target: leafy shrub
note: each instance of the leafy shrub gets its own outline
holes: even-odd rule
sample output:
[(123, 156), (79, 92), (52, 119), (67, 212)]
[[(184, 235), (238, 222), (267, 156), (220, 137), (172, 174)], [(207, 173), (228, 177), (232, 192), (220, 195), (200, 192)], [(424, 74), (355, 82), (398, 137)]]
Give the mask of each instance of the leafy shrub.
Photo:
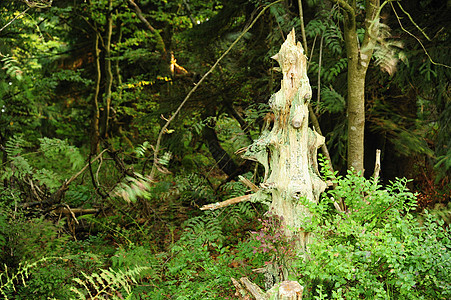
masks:
[[(300, 261), (297, 269), (300, 281), (304, 286), (311, 287), (306, 299), (386, 299), (390, 298), (401, 299), (449, 299), (451, 295), (451, 287), (449, 283), (451, 264), (450, 256), (451, 242), (443, 221), (435, 218), (427, 212), (423, 225), (410, 213), (415, 206), (415, 195), (406, 189), (407, 179), (398, 179), (383, 189), (376, 181), (366, 179), (351, 172), (344, 177), (338, 177), (337, 181), (338, 187), (324, 195), (319, 204), (309, 204), (314, 215), (313, 222), (304, 226), (313, 232), (313, 241), (309, 248), (310, 260)], [(345, 213), (330, 212), (331, 203), (340, 197), (348, 207)]]

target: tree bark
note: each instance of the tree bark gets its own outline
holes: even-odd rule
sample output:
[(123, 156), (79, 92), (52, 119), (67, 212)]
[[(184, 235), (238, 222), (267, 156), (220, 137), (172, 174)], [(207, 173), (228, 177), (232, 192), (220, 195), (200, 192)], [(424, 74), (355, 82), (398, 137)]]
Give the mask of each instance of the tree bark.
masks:
[(372, 0), (366, 1), (365, 34), (362, 45), (359, 45), (359, 41), (356, 29), (356, 5), (355, 1), (349, 1), (351, 4), (344, 0), (334, 0), (344, 11), (344, 35), (345, 45), (348, 62), (348, 71), (347, 75), (348, 89), (348, 104), (347, 108), (348, 120), (348, 168), (360, 173), (363, 177), (364, 167), (364, 139), (365, 117), (365, 78), (373, 50), (372, 38), (373, 34), (371, 25), (377, 15), (377, 12), (380, 6), (379, 0)]
[(111, 41), (112, 37), (113, 17), (113, 11), (112, 13), (113, 5), (113, 0), (108, 0), (108, 5), (107, 28), (106, 36), (105, 53), (105, 74), (106, 79), (105, 100), (105, 113), (103, 133), (103, 137), (106, 138), (108, 134), (109, 121), (110, 117), (112, 90), (113, 77), (112, 73), (111, 54)]
[(95, 155), (99, 152), (99, 148), (100, 132), (99, 128), (100, 118), (100, 111), (98, 99), (100, 90), (101, 73), (100, 60), (99, 37), (97, 30), (95, 33), (95, 43), (94, 47), (95, 55), (96, 75), (95, 84), (95, 90), (93, 100), (93, 108), (92, 127), (91, 150), (91, 155)]
[(284, 229), (286, 235), (298, 241), (298, 250), (304, 250), (308, 241), (308, 233), (303, 232), (302, 224), (312, 216), (307, 207), (302, 204), (303, 199), (306, 201), (317, 202), (321, 193), (326, 189), (326, 183), (320, 178), (317, 166), (317, 150), (324, 142), (324, 137), (309, 128), (308, 123), (309, 114), (308, 105), (312, 95), (311, 87), (307, 75), (307, 60), (300, 42), (296, 44), (294, 28), (278, 52), (273, 58), (278, 61), (283, 74), (283, 78), (280, 90), (272, 96), (269, 102), (275, 116), (274, 126), (270, 132), (266, 131), (249, 147), (244, 157), (260, 162), (265, 168), (265, 177), (260, 189), (255, 195), (256, 200), (270, 201), (270, 211), (278, 216), (283, 217)]

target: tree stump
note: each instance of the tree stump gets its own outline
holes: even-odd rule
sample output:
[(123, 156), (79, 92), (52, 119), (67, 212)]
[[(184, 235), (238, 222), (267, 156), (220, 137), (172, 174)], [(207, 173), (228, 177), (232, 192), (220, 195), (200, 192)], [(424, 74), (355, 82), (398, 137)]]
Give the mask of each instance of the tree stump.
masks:
[(285, 235), (300, 240), (299, 248), (304, 249), (308, 241), (308, 234), (302, 230), (302, 222), (308, 220), (311, 216), (306, 206), (302, 204), (302, 200), (317, 202), (320, 194), (324, 191), (327, 185), (320, 177), (317, 164), (317, 149), (324, 144), (325, 138), (308, 127), (308, 105), (313, 93), (307, 75), (307, 60), (300, 42), (296, 43), (294, 28), (288, 35), (279, 52), (272, 57), (279, 63), (283, 77), (280, 90), (270, 97), (269, 104), (275, 116), (274, 124), (271, 130), (265, 130), (260, 137), (251, 144), (244, 155), (245, 158), (258, 161), (265, 167), (265, 176), (260, 190), (255, 194), (254, 199), (269, 202), (271, 213), (283, 217)]
[(267, 294), (269, 299), (288, 300), (300, 300), (302, 299), (304, 287), (300, 285), (297, 281), (284, 281), (279, 284), (278, 284), (268, 291)]

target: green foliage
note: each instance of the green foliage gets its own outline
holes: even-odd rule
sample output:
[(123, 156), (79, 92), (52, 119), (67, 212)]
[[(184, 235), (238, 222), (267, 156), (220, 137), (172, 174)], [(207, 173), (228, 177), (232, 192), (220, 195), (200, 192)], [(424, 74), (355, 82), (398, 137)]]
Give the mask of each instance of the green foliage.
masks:
[(332, 86), (330, 86), (321, 89), (321, 95), (322, 101), (320, 104), (320, 106), (331, 113), (342, 113), (345, 111), (346, 107), (346, 103), (345, 99), (341, 94), (334, 90)]
[(36, 268), (40, 265), (53, 260), (58, 259), (63, 259), (58, 257), (44, 257), (32, 263), (27, 263), (19, 265), (18, 269), (14, 271), (8, 269), (6, 265), (4, 271), (0, 275), (0, 294), (4, 300), (11, 299), (19, 299), (22, 297), (16, 298), (11, 295), (18, 292), (19, 287), (23, 288), (27, 287), (27, 281), (32, 274), (34, 274)]
[(22, 75), (23, 71), (21, 69), (18, 65), (19, 64), (17, 60), (12, 57), (8, 55), (6, 55), (0, 60), (4, 66), (1, 68), (6, 70), (6, 74), (11, 78), (17, 79), (19, 81), (23, 79)]
[(72, 146), (66, 141), (54, 138), (53, 139), (47, 138), (39, 138), (40, 145), (40, 149), (39, 149), (47, 160), (53, 160), (57, 161), (66, 160), (71, 166), (75, 170), (81, 168), (84, 162), (84, 160), (80, 153), (78, 148)]
[(5, 180), (12, 180), (15, 178), (25, 181), (33, 180), (39, 185), (44, 187), (53, 192), (61, 185), (63, 180), (68, 178), (73, 170), (77, 170), (81, 168), (84, 160), (78, 148), (70, 145), (68, 142), (58, 139), (42, 138), (38, 140), (40, 144), (38, 152), (32, 152), (33, 144), (24, 139), (23, 135), (15, 135), (9, 139), (6, 143), (5, 151), (8, 155), (8, 161), (4, 168), (4, 173), (0, 175), (0, 179)]
[[(350, 172), (346, 177), (337, 177), (338, 188), (328, 192), (319, 204), (309, 204), (314, 215), (312, 223), (306, 223), (305, 227), (313, 232), (314, 239), (309, 249), (310, 261), (300, 261), (298, 270), (301, 283), (313, 287), (313, 292), (306, 299), (355, 299), (359, 298), (384, 299), (391, 298), (414, 299), (449, 299), (451, 290), (446, 283), (449, 273), (451, 242), (443, 221), (437, 220), (426, 211), (426, 221), (421, 225), (410, 213), (415, 206), (415, 195), (406, 189), (407, 179), (398, 179), (383, 189), (376, 181), (366, 179)], [(346, 203), (346, 212), (338, 214), (326, 208), (339, 197)]]
[(113, 297), (110, 299), (125, 299), (122, 297), (126, 295), (126, 299), (132, 299), (132, 285), (137, 283), (137, 278), (142, 271), (148, 268), (136, 266), (136, 267), (125, 271), (119, 270), (116, 271), (111, 269), (107, 270), (103, 269), (100, 273), (86, 274), (82, 272), (83, 278), (73, 278), (79, 287), (71, 287), (71, 291), (80, 299), (95, 299), (100, 297), (104, 297), (107, 295)]

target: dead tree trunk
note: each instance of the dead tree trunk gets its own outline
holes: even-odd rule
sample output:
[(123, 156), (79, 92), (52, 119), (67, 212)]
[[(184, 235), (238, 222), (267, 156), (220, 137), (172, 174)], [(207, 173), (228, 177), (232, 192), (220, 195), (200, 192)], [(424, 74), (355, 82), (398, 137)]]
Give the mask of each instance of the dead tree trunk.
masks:
[(265, 177), (260, 189), (255, 195), (255, 200), (270, 201), (270, 211), (276, 215), (283, 217), (285, 232), (287, 236), (298, 239), (300, 250), (304, 249), (308, 241), (308, 233), (302, 231), (302, 223), (311, 217), (307, 207), (302, 204), (303, 200), (317, 202), (321, 193), (326, 189), (326, 183), (320, 178), (317, 165), (317, 150), (324, 142), (324, 137), (307, 127), (309, 114), (308, 106), (312, 93), (307, 74), (307, 60), (300, 42), (296, 43), (294, 30), (293, 28), (277, 55), (271, 57), (279, 62), (283, 77), (280, 90), (270, 97), (269, 104), (275, 115), (274, 128), (263, 133), (261, 137), (248, 147), (245, 157), (260, 162), (265, 168)]

